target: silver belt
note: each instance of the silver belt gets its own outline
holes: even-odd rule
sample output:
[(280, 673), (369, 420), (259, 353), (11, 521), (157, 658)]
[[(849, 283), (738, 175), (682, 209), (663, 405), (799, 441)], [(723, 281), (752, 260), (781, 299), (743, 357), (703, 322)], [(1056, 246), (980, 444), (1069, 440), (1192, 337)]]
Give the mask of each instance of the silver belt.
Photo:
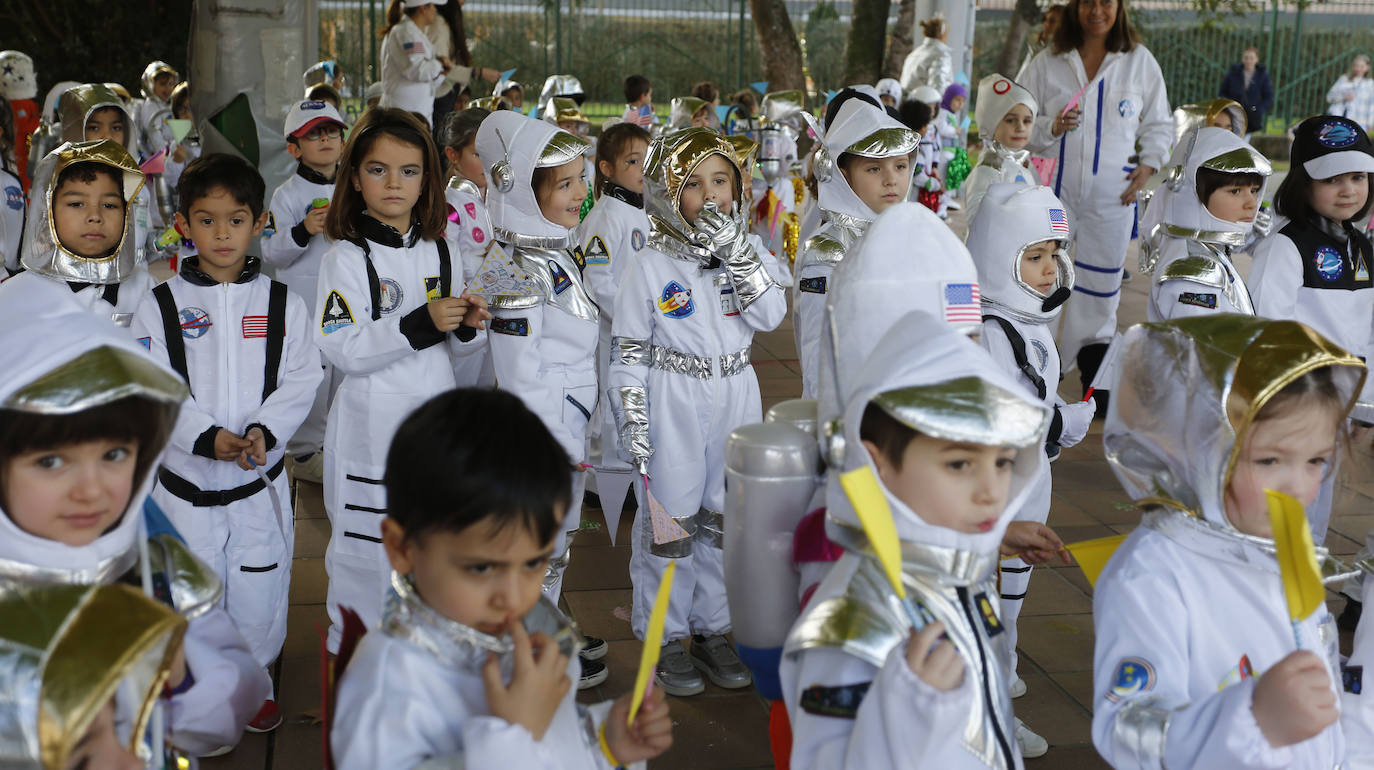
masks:
[[(656, 369), (691, 376), (705, 381), (713, 378), (715, 371), (713, 358), (687, 353), (663, 346), (652, 345), (650, 352), (650, 366)], [(746, 347), (734, 353), (729, 353), (719, 357), (720, 377), (728, 377), (738, 375), (750, 366), (750, 349)]]

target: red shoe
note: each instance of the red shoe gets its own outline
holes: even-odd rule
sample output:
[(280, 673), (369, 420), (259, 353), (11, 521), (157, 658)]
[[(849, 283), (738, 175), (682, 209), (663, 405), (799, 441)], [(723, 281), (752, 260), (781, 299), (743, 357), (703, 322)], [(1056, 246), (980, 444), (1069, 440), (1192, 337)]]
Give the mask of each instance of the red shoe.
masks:
[(275, 701), (270, 699), (265, 701), (259, 712), (245, 727), (247, 731), (255, 733), (264, 733), (272, 731), (279, 727), (283, 721), (283, 716), (280, 709)]

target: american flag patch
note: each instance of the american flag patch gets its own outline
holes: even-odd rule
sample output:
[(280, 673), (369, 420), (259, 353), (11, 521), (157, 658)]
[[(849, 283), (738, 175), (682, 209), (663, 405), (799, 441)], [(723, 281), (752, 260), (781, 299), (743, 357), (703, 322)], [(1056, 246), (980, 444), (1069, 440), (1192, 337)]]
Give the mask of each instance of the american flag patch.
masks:
[(415, 41), (408, 41), (403, 43), (403, 49), (407, 55), (420, 54), (424, 54), (425, 50), (424, 46), (421, 42)]
[(267, 338), (268, 320), (268, 316), (264, 315), (258, 315), (254, 316), (244, 316), (242, 319), (242, 335), (244, 339), (263, 338)]
[(1063, 209), (1049, 209), (1049, 217), (1051, 232), (1068, 234), (1070, 231), (1065, 210)]
[(943, 301), (944, 305), (944, 319), (950, 323), (978, 323), (982, 321), (980, 294), (979, 286), (975, 283), (946, 283), (944, 289)]

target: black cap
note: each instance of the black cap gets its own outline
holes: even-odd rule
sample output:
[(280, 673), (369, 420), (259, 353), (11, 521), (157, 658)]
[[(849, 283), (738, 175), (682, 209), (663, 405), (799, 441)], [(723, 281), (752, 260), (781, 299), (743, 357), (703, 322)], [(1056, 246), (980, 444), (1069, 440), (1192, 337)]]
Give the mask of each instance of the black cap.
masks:
[(1326, 179), (1346, 173), (1359, 172), (1374, 173), (1374, 147), (1365, 131), (1358, 123), (1343, 116), (1321, 115), (1306, 119), (1295, 129), (1290, 158), (1293, 165), (1301, 165), (1308, 176), (1314, 179)]

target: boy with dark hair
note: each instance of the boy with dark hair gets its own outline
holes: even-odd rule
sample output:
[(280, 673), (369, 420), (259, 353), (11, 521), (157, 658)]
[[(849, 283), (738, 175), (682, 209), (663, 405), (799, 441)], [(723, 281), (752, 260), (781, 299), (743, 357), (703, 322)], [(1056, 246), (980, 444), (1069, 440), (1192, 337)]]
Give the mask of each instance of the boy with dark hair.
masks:
[[(313, 317), (321, 260), (332, 243), (324, 232), (325, 221), (334, 192), (336, 172), (344, 143), (345, 122), (335, 107), (327, 101), (307, 99), (293, 105), (287, 116), (284, 127), (288, 153), (299, 162), (294, 173), (272, 193), (269, 218), (261, 243), (263, 261), (275, 268), (277, 278), (305, 302)], [(301, 427), (288, 443), (287, 450), (295, 462), (293, 473), (296, 478), (319, 483), (323, 481), (323, 448), (327, 416), (332, 395), (339, 385), (332, 368), (328, 366), (313, 405)]]
[(648, 78), (642, 75), (635, 74), (627, 77), (624, 82), (624, 93), (627, 106), (622, 118), (624, 122), (632, 123), (646, 129), (650, 128), (656, 121), (652, 105), (652, 83)]
[(634, 721), (627, 727), (631, 694), (589, 706), (576, 703), (571, 681), (583, 636), (542, 592), (542, 582), (571, 497), (568, 455), (542, 422), (518, 397), (505, 391), (461, 389), (435, 396), (410, 415), (395, 432), (386, 461), (387, 516), (380, 527), (391, 568), (390, 589), (380, 628), (364, 637), (340, 683), (331, 745), (337, 768), (413, 768), (429, 760), (445, 766), (614, 768), (656, 757), (670, 746), (672, 725), (661, 688), (649, 693)]
[[(160, 362), (168, 363), (192, 389), (174, 427), (153, 497), (185, 537), (192, 551), (207, 563), (226, 585), (226, 610), (252, 648), (257, 662), (265, 666), (277, 657), (284, 640), (294, 534), (287, 479), (282, 475), (285, 443), (295, 432), (313, 403), (322, 372), (318, 351), (309, 338), (309, 314), (304, 301), (261, 273), (261, 260), (246, 253), (268, 218), (262, 209), (265, 182), (245, 160), (227, 154), (210, 154), (191, 163), (180, 178), (177, 224), (196, 245), (198, 255), (182, 260), (179, 274), (153, 290), (139, 307), (134, 320), (135, 335)], [(274, 729), (281, 721), (280, 711), (270, 697), (249, 727), (257, 732)]]

